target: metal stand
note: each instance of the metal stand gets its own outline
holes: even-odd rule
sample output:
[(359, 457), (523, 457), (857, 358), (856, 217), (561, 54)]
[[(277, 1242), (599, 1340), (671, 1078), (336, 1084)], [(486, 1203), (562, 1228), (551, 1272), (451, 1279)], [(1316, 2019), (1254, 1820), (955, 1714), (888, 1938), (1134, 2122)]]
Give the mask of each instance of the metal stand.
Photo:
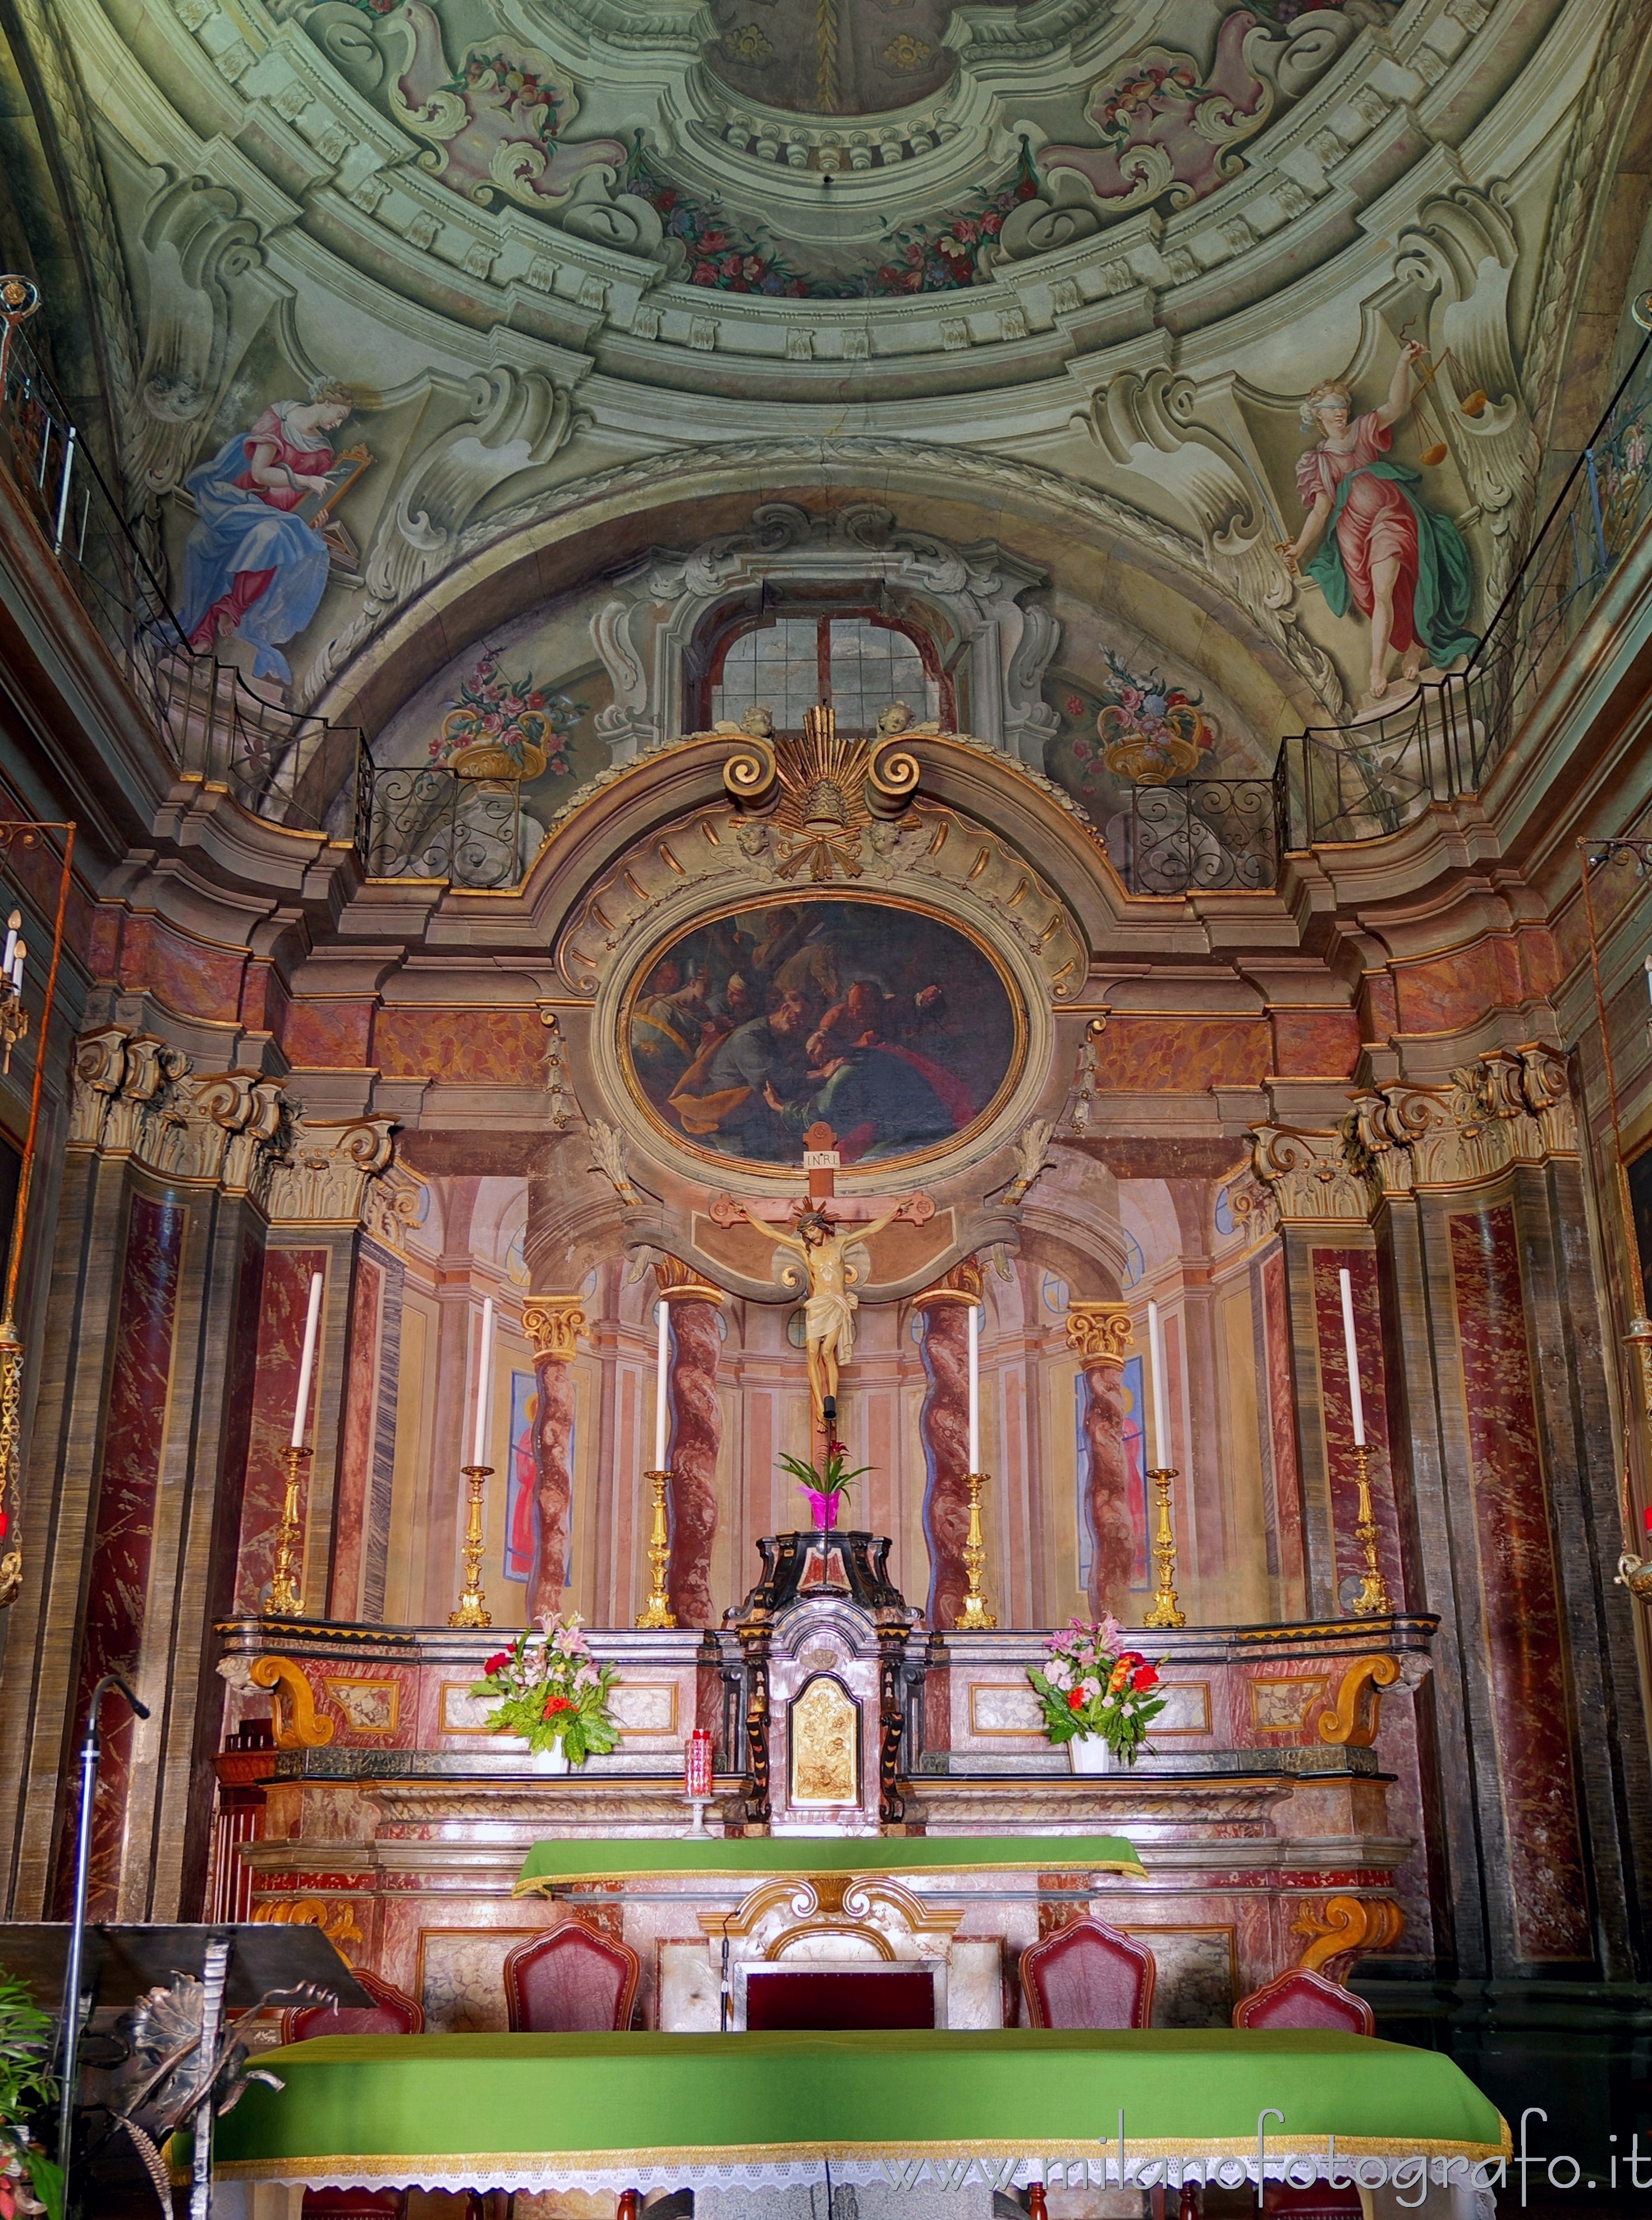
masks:
[(291, 1618), (302, 1615), (302, 1528), (299, 1512), (299, 1494), (304, 1470), (313, 1454), (309, 1448), (288, 1445), (282, 1452), (288, 1466), (282, 1516), (277, 1528), (276, 1552), (270, 1588), (263, 1616)]
[(485, 1628), (492, 1625), (491, 1614), (486, 1608), (481, 1575), (481, 1562), (484, 1550), (483, 1503), (484, 1482), (495, 1469), (483, 1465), (463, 1467), (469, 1493), (466, 1532), (462, 1552), (464, 1563), (464, 1582), (457, 1609), (448, 1616), (450, 1628)]
[(1148, 1628), (1180, 1628), (1186, 1624), (1186, 1614), (1181, 1610), (1175, 1584), (1176, 1546), (1170, 1512), (1171, 1489), (1175, 1475), (1175, 1469), (1156, 1469), (1150, 1474), (1156, 1490), (1157, 1513), (1153, 1551), (1158, 1579), (1152, 1606), (1142, 1623)]
[(677, 1624), (671, 1612), (666, 1587), (670, 1546), (666, 1506), (666, 1487), (672, 1475), (669, 1470), (649, 1470), (645, 1475), (652, 1491), (652, 1517), (647, 1551), (651, 1570), (651, 1588), (645, 1607), (634, 1623), (639, 1629), (670, 1629)]
[(1355, 1531), (1364, 1557), (1364, 1570), (1360, 1591), (1351, 1606), (1351, 1614), (1357, 1617), (1391, 1616), (1393, 1607), (1381, 1569), (1369, 1481), (1368, 1450), (1362, 1443), (1355, 1447), (1358, 1479), (1358, 1516)]
[(988, 1607), (988, 1600), (981, 1583), (987, 1555), (981, 1515), (981, 1494), (988, 1475), (971, 1472), (966, 1478), (969, 1492), (968, 1533), (963, 1553), (969, 1585), (962, 1612), (955, 1618), (954, 1627), (960, 1631), (986, 1631), (996, 1628), (996, 1618)]
[(121, 1674), (106, 1674), (94, 1687), (88, 1712), (85, 1737), (80, 1751), (81, 1795), (78, 1823), (74, 1889), (62, 2015), (58, 2157), (63, 2177), (63, 2210), (69, 2212), (69, 2185), (72, 2164), (73, 2122), (78, 2082), (78, 2054), (82, 2017), (82, 1986), (92, 1823), (101, 1751), (100, 1712), (103, 1698), (111, 1687), (117, 1689), (137, 1719), (149, 1718), (149, 1709), (138, 1700)]

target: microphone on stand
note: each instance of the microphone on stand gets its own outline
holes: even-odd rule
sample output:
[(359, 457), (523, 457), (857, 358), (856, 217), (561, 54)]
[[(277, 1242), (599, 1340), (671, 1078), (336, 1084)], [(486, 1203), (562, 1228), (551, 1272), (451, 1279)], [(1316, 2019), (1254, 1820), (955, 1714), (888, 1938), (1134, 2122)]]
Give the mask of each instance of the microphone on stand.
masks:
[(80, 2020), (80, 1998), (93, 1812), (101, 1752), (100, 1713), (103, 1698), (111, 1687), (116, 1688), (136, 1718), (147, 1719), (151, 1715), (119, 1673), (106, 1673), (95, 1686), (88, 1711), (85, 1737), (80, 1749), (81, 1795), (78, 1816), (73, 1904), (64, 1997), (58, 2158), (62, 2175), (63, 2210), (67, 2212)]

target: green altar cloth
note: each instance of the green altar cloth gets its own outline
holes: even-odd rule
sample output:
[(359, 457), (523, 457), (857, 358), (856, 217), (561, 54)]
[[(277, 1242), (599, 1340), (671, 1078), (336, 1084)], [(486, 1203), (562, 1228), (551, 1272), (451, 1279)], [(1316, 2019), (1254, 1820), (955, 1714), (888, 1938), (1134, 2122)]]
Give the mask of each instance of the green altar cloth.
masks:
[(693, 1875), (719, 1879), (811, 1874), (895, 1874), (928, 1870), (1106, 1871), (1146, 1878), (1139, 1855), (1130, 1841), (1113, 1836), (823, 1836), (607, 1838), (580, 1837), (540, 1841), (529, 1850), (514, 1887), (514, 1895), (551, 1894), (559, 1886), (586, 1881)]
[(221, 2179), (455, 2187), (623, 2187), (715, 2179), (728, 2184), (797, 2180), (829, 2160), (838, 2178), (900, 2183), (902, 2167), (995, 2160), (1005, 2179), (1062, 2159), (1112, 2169), (1156, 2158), (1256, 2160), (1258, 2116), (1269, 2107), (1284, 2117), (1265, 2122), (1269, 2172), (1289, 2153), (1361, 2158), (1488, 2161), (1506, 2151), (1508, 2131), (1496, 2110), (1444, 2055), (1335, 2032), (1217, 2030), (1131, 2032), (1035, 2030), (327, 2037), (261, 2054), (257, 2063), (285, 2082), (280, 2092), (255, 2083), (215, 2130), (215, 2168)]

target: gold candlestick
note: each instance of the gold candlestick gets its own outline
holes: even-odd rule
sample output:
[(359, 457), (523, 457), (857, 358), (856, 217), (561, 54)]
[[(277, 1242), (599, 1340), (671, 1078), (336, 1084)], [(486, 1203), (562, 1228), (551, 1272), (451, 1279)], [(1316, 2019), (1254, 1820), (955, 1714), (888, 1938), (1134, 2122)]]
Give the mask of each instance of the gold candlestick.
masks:
[(967, 1476), (969, 1493), (969, 1522), (963, 1555), (969, 1584), (963, 1611), (955, 1619), (955, 1629), (964, 1631), (984, 1631), (996, 1628), (996, 1617), (988, 1609), (988, 1599), (981, 1585), (987, 1554), (981, 1517), (981, 1490), (990, 1475), (972, 1473)]
[(670, 1607), (665, 1580), (670, 1555), (666, 1507), (666, 1488), (672, 1474), (668, 1470), (649, 1470), (645, 1475), (652, 1491), (652, 1518), (647, 1551), (651, 1570), (651, 1588), (644, 1610), (634, 1622), (638, 1628), (674, 1628), (677, 1623)]
[(468, 1487), (469, 1497), (466, 1530), (462, 1552), (464, 1562), (464, 1582), (457, 1609), (449, 1615), (448, 1624), (453, 1628), (485, 1628), (492, 1625), (491, 1614), (486, 1608), (481, 1575), (481, 1562), (484, 1548), (483, 1507), (484, 1482), (494, 1469), (483, 1464), (462, 1468)]
[(1179, 1628), (1186, 1624), (1186, 1616), (1180, 1607), (1175, 1583), (1176, 1546), (1170, 1512), (1171, 1488), (1176, 1470), (1161, 1468), (1150, 1473), (1156, 1495), (1157, 1514), (1153, 1550), (1158, 1580), (1152, 1606), (1142, 1623), (1149, 1628)]
[(1354, 1617), (1392, 1616), (1393, 1606), (1380, 1565), (1377, 1544), (1377, 1528), (1374, 1518), (1368, 1473), (1368, 1449), (1362, 1443), (1355, 1447), (1358, 1479), (1358, 1517), (1355, 1532), (1364, 1556), (1365, 1568), (1360, 1592), (1350, 1607)]
[(310, 1448), (289, 1445), (282, 1451), (288, 1466), (283, 1509), (277, 1532), (277, 1545), (271, 1580), (263, 1616), (290, 1618), (301, 1615), (303, 1608), (298, 1576), (302, 1572), (302, 1529), (299, 1511), (300, 1487), (304, 1470), (313, 1455)]

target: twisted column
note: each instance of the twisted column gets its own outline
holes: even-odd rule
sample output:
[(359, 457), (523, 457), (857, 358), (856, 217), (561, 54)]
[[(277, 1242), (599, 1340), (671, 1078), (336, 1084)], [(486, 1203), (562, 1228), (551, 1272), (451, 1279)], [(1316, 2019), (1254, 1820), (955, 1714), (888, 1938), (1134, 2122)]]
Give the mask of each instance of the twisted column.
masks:
[(662, 1299), (670, 1302), (672, 1332), (669, 1381), (670, 1414), (670, 1556), (667, 1586), (671, 1611), (680, 1626), (709, 1628), (717, 1621), (711, 1587), (712, 1559), (718, 1520), (716, 1477), (722, 1432), (722, 1412), (716, 1386), (721, 1342), (718, 1318), (722, 1293), (674, 1259), (667, 1257), (656, 1268)]
[(926, 1614), (931, 1628), (951, 1631), (962, 1612), (969, 1584), (964, 1554), (969, 1526), (968, 1433), (968, 1310), (981, 1300), (982, 1275), (976, 1259), (968, 1257), (913, 1301), (926, 1319), (923, 1352), (927, 1390), (920, 1415), (920, 1434), (927, 1465), (923, 1522), (932, 1569)]
[(1121, 1619), (1127, 1618), (1135, 1541), (1124, 1434), (1123, 1364), (1132, 1336), (1128, 1306), (1113, 1302), (1073, 1301), (1065, 1323), (1069, 1344), (1078, 1355), (1086, 1387), (1083, 1425), (1089, 1458), (1085, 1503), (1092, 1541), (1088, 1598), (1092, 1616), (1098, 1620), (1107, 1610)]
[(572, 1482), (570, 1456), (575, 1410), (572, 1360), (587, 1320), (579, 1300), (568, 1295), (529, 1296), (523, 1308), (523, 1327), (533, 1349), (538, 1404), (534, 1436), (539, 1540), (527, 1601), (530, 1618), (559, 1612), (568, 1577)]

